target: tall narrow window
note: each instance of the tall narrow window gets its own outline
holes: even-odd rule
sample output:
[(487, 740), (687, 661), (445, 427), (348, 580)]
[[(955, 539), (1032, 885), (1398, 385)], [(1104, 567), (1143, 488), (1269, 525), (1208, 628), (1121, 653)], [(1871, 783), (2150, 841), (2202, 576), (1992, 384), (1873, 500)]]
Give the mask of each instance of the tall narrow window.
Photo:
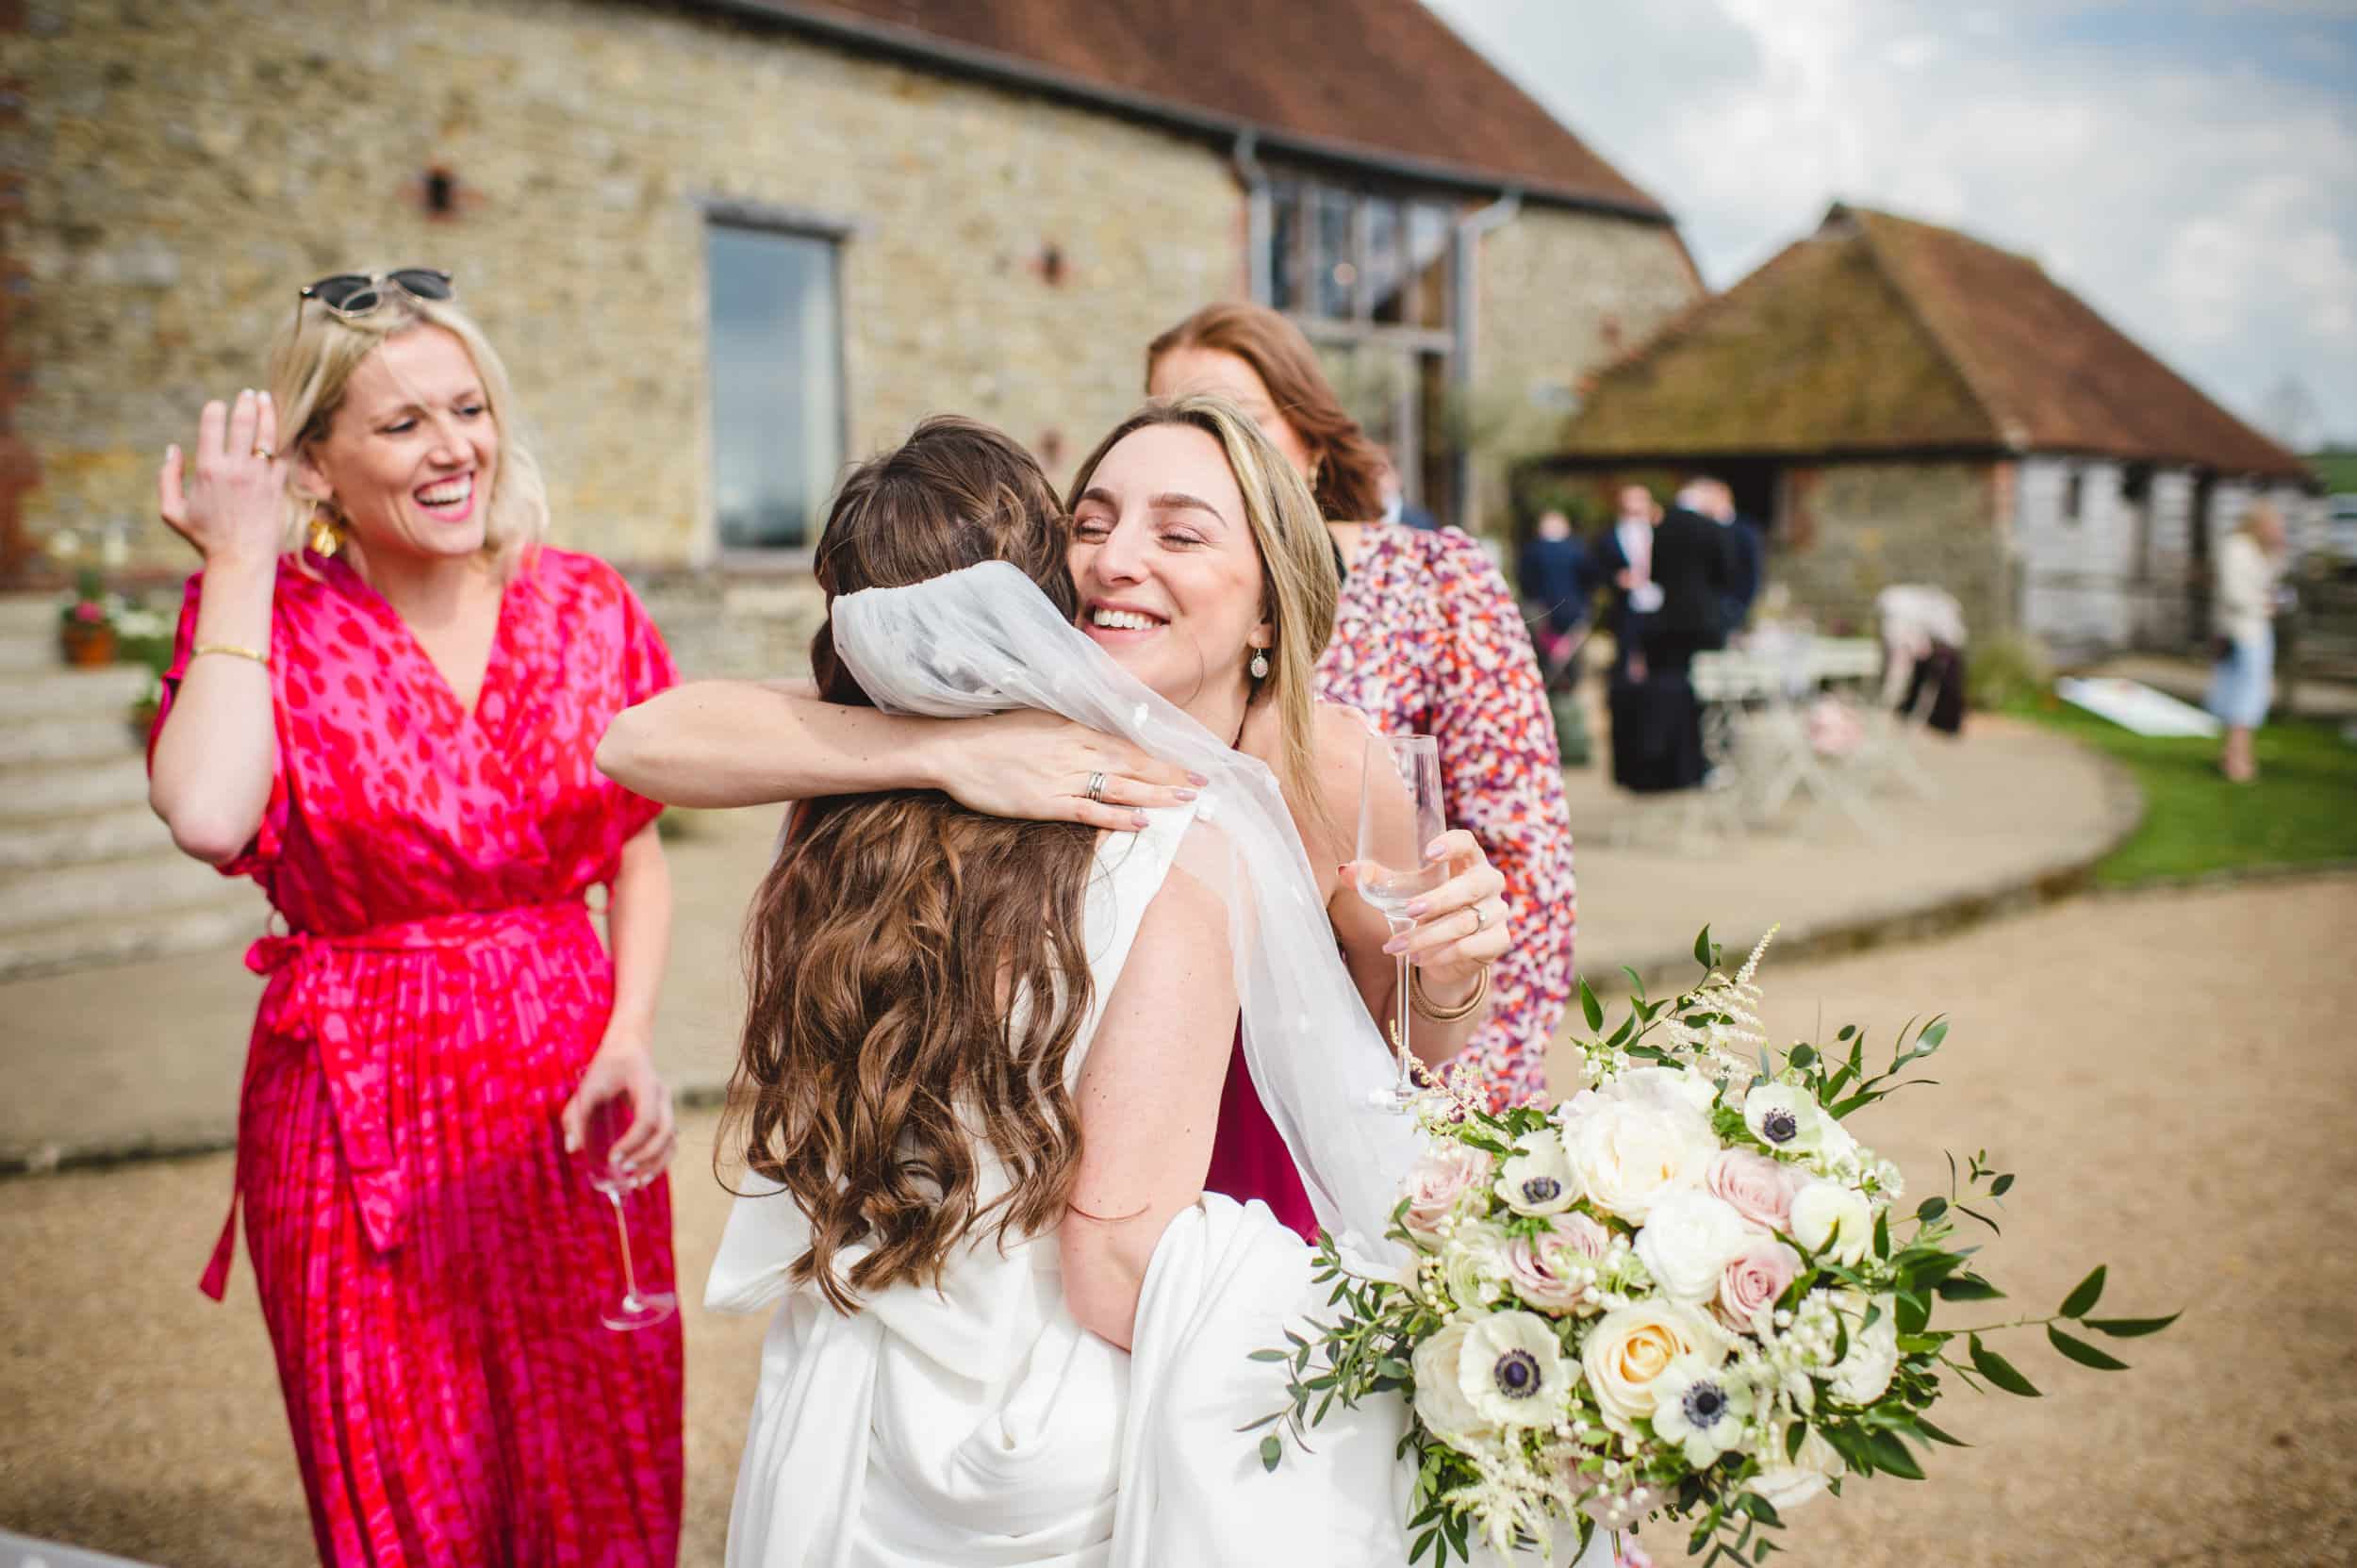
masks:
[(709, 282), (716, 512), (721, 546), (732, 552), (808, 549), (842, 458), (844, 437), (836, 243), (827, 239), (715, 222), (706, 236)]

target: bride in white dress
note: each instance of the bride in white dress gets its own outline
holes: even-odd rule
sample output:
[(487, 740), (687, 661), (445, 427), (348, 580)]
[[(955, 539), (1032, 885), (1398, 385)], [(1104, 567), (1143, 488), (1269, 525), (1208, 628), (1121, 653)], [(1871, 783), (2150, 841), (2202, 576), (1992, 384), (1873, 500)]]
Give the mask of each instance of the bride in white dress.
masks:
[[(813, 660), (827, 694), (943, 718), (1037, 707), (1123, 736), (1208, 779), (1195, 803), (1160, 813), (1135, 836), (978, 817), (934, 796), (841, 797), (805, 806), (755, 905), (753, 1001), (727, 1145), (748, 1167), (706, 1293), (715, 1309), (773, 1312), (731, 1521), (729, 1560), (741, 1568), (931, 1568), (934, 1565), (1360, 1565), (1405, 1561), (1409, 1476), (1394, 1456), (1407, 1412), (1395, 1397), (1333, 1414), (1270, 1473), (1242, 1427), (1285, 1404), (1281, 1378), (1250, 1356), (1323, 1304), (1304, 1245), (1265, 1212), (1200, 1191), (1237, 1016), (1252, 1073), (1325, 1225), (1365, 1270), (1399, 1265), (1381, 1233), (1415, 1149), (1409, 1121), (1376, 1108), (1391, 1060), (1340, 958), (1277, 778), (1127, 675), (1073, 625), (1060, 520), (1028, 456), (980, 426), (938, 421), (848, 482), (816, 553), (832, 616)], [(1298, 480), (1232, 408), (1199, 399), (1179, 413), (1225, 453), (1228, 481), (1206, 499), (1237, 528), (1269, 538), (1274, 508), (1311, 506)]]

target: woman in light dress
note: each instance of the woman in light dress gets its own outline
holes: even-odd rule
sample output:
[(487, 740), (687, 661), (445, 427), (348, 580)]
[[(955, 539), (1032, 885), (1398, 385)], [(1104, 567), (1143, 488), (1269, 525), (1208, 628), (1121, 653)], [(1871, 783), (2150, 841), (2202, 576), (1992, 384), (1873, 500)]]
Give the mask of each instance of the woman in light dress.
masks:
[(2237, 783), (2251, 783), (2257, 776), (2253, 734), (2265, 721), (2271, 699), (2274, 649), (2272, 619), (2277, 584), (2288, 539), (2281, 512), (2269, 503), (2252, 503), (2221, 548), (2217, 567), (2214, 618), (2218, 651), (2205, 705), (2227, 728), (2220, 767), (2228, 779)]
[[(1324, 1222), (1364, 1268), (1398, 1265), (1381, 1232), (1415, 1147), (1409, 1121), (1376, 1108), (1391, 1062), (1334, 941), (1279, 780), (1312, 798), (1309, 659), (1270, 664), (1278, 769), (1232, 748), (1257, 693), (1210, 662), (1185, 711), (1151, 692), (1078, 629), (1062, 513), (1031, 461), (1003, 437), (963, 421), (936, 421), (846, 483), (817, 553), (832, 616), (814, 647), (814, 672), (829, 700), (948, 718), (1034, 708), (1125, 739), (1202, 781), (1129, 833), (990, 818), (928, 790), (837, 795), (805, 803), (754, 907), (751, 1006), (724, 1153), (748, 1167), (706, 1294), (715, 1308), (773, 1312), (731, 1526), (730, 1561), (749, 1565), (1377, 1563), (1405, 1560), (1409, 1476), (1393, 1456), (1406, 1411), (1395, 1397), (1336, 1415), (1271, 1474), (1240, 1427), (1284, 1405), (1282, 1380), (1250, 1356), (1324, 1299), (1309, 1283), (1310, 1249), (1265, 1211), (1201, 1191), (1237, 1015), (1256, 1079)], [(1234, 619), (1231, 670), (1245, 671), (1256, 635), (1323, 649), (1318, 571), (1331, 566), (1307, 489), (1225, 401), (1196, 398), (1147, 412), (1114, 433), (1081, 472), (1116, 533), (1135, 518), (1183, 509), (1203, 536), (1256, 557), (1264, 596)], [(1148, 466), (1158, 489), (1131, 497), (1128, 476)]]

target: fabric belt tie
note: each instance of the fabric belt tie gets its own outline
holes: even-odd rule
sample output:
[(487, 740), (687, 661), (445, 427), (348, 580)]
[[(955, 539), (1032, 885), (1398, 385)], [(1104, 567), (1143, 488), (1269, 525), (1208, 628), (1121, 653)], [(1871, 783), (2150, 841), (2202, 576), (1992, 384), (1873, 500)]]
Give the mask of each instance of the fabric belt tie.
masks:
[[(364, 1233), (378, 1251), (391, 1250), (404, 1240), (409, 1197), (406, 1169), (395, 1151), (390, 1114), (393, 1071), (389, 1031), (354, 1029), (361, 970), (336, 955), (542, 947), (565, 926), (588, 923), (587, 905), (576, 900), (489, 911), (451, 913), (345, 933), (295, 933), (264, 935), (247, 949), (244, 965), (255, 973), (273, 977), (263, 1004), (273, 1035), (309, 1042), (317, 1053), (343, 1160), (349, 1172)], [(241, 1183), (234, 1187), (229, 1211), (200, 1287), (216, 1301), (223, 1296), (233, 1256)], [(261, 1050), (250, 1048), (239, 1105), (255, 1079)]]

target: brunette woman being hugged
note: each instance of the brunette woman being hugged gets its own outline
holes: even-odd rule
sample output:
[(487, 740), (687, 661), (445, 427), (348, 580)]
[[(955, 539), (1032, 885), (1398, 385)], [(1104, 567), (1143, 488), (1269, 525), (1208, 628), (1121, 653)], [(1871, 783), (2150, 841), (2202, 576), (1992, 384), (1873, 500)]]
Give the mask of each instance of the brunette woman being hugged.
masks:
[[(437, 271), (334, 276), (305, 289), (271, 351), (268, 389), (205, 405), (192, 451), (169, 450), (159, 481), (162, 516), (199, 551), (150, 748), (151, 801), (186, 853), (261, 883), (284, 930), (255, 944), (247, 966), (268, 975), (241, 1091), (236, 1196), (203, 1287), (218, 1300), (229, 1276), (239, 1201), (322, 1561), (334, 1564), (668, 1564), (675, 1560), (681, 1505), (681, 1345), (677, 1321), (625, 1334), (601, 1325), (621, 1278), (618, 1227), (577, 1156), (593, 1110), (626, 1101), (630, 1124), (614, 1155), (646, 1182), (628, 1202), (635, 1262), (649, 1289), (668, 1288), (671, 1106), (650, 1059), (651, 1019), (668, 939), (670, 892), (651, 803), (599, 776), (591, 753), (608, 718), (674, 680), (662, 640), (619, 576), (595, 558), (543, 547), (548, 504), (499, 359)], [(603, 946), (584, 896), (608, 887)]]

